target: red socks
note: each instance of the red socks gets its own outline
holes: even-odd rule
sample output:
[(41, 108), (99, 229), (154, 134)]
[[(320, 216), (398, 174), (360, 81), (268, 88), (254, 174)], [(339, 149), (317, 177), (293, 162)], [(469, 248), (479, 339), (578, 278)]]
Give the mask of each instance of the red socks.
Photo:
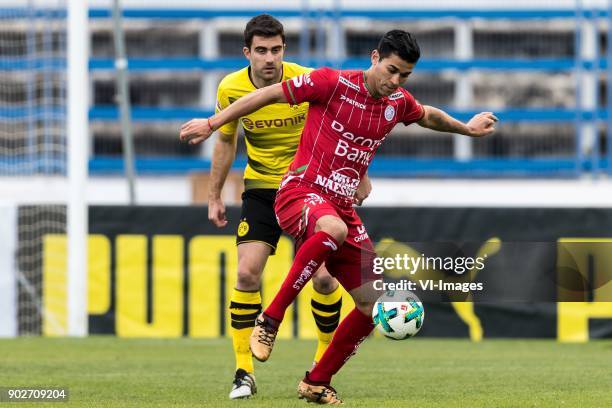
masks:
[(371, 316), (364, 315), (356, 307), (342, 320), (330, 344), (321, 359), (315, 367), (306, 378), (314, 383), (323, 384), (330, 384), (332, 378), (353, 354), (355, 354), (360, 344), (370, 333), (373, 330), (374, 326)]
[(267, 308), (264, 313), (273, 319), (278, 321), (282, 321), (286, 310), (313, 275), (329, 256), (339, 248), (338, 244), (332, 236), (323, 231), (319, 231), (306, 240), (300, 247), (296, 255), (292, 266), (275, 298)]
[[(299, 249), (296, 255), (292, 266), (275, 298), (264, 312), (266, 316), (280, 323), (283, 319), (285, 311), (312, 276), (331, 254), (338, 249), (338, 243), (327, 233), (319, 231), (304, 242)], [(374, 327), (371, 316), (365, 315), (355, 308), (346, 317), (340, 324), (334, 336), (332, 341), (319, 362), (308, 376), (308, 380), (314, 383), (329, 384), (332, 377), (356, 351), (362, 341), (367, 337)]]

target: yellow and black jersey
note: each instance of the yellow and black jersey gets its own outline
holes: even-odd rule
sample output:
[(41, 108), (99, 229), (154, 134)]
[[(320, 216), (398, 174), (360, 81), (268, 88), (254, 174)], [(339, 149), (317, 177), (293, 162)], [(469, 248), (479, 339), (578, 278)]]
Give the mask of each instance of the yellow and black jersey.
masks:
[[(278, 188), (282, 177), (292, 161), (297, 148), (308, 110), (308, 102), (293, 107), (286, 103), (279, 103), (266, 106), (251, 114), (224, 125), (219, 130), (225, 134), (234, 135), (240, 121), (244, 130), (248, 161), (244, 174), (245, 184), (246, 189), (257, 188)], [(225, 108), (241, 97), (257, 89), (252, 82), (249, 75), (249, 66), (227, 75), (219, 84), (217, 94), (216, 113)], [(282, 81), (313, 70), (293, 63), (283, 62)]]

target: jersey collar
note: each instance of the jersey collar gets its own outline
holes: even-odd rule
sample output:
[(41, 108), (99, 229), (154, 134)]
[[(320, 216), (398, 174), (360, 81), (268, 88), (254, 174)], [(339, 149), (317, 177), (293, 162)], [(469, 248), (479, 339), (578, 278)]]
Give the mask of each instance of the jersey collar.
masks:
[(371, 98), (378, 100), (382, 100), (383, 97), (374, 97), (372, 92), (369, 88), (367, 84), (366, 71), (362, 71), (363, 77), (363, 83), (366, 90)]

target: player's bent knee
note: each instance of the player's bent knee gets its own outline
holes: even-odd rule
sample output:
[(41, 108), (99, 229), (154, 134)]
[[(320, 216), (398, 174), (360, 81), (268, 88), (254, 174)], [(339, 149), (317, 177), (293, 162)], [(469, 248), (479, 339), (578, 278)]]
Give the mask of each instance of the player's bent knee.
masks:
[(317, 220), (315, 230), (318, 231), (322, 230), (333, 237), (341, 245), (345, 240), (348, 234), (348, 228), (346, 224), (338, 217), (330, 215), (325, 215)]
[(260, 285), (261, 277), (261, 272), (256, 270), (253, 268), (243, 267), (239, 267), (237, 273), (237, 288), (241, 290), (255, 290), (259, 289)]
[(315, 290), (320, 293), (324, 294), (328, 294), (332, 292), (337, 288), (339, 284), (338, 284), (337, 280), (327, 273), (324, 274), (319, 272), (313, 276), (313, 285)]

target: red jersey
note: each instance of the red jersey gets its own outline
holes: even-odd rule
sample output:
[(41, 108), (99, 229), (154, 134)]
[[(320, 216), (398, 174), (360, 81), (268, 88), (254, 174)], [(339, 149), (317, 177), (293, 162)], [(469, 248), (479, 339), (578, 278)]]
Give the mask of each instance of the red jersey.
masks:
[(387, 97), (373, 98), (366, 89), (364, 71), (340, 71), (327, 68), (322, 68), (290, 79), (282, 83), (282, 88), (289, 103), (295, 105), (304, 102), (310, 103), (306, 121), (295, 157), (281, 184), (281, 189), (293, 186), (308, 186), (322, 193), (322, 196), (343, 207), (352, 205), (352, 200), (361, 179), (364, 175), (375, 153), (386, 137), (398, 122), (408, 125), (421, 119), (424, 114), (423, 108), (407, 90), (401, 88)]

